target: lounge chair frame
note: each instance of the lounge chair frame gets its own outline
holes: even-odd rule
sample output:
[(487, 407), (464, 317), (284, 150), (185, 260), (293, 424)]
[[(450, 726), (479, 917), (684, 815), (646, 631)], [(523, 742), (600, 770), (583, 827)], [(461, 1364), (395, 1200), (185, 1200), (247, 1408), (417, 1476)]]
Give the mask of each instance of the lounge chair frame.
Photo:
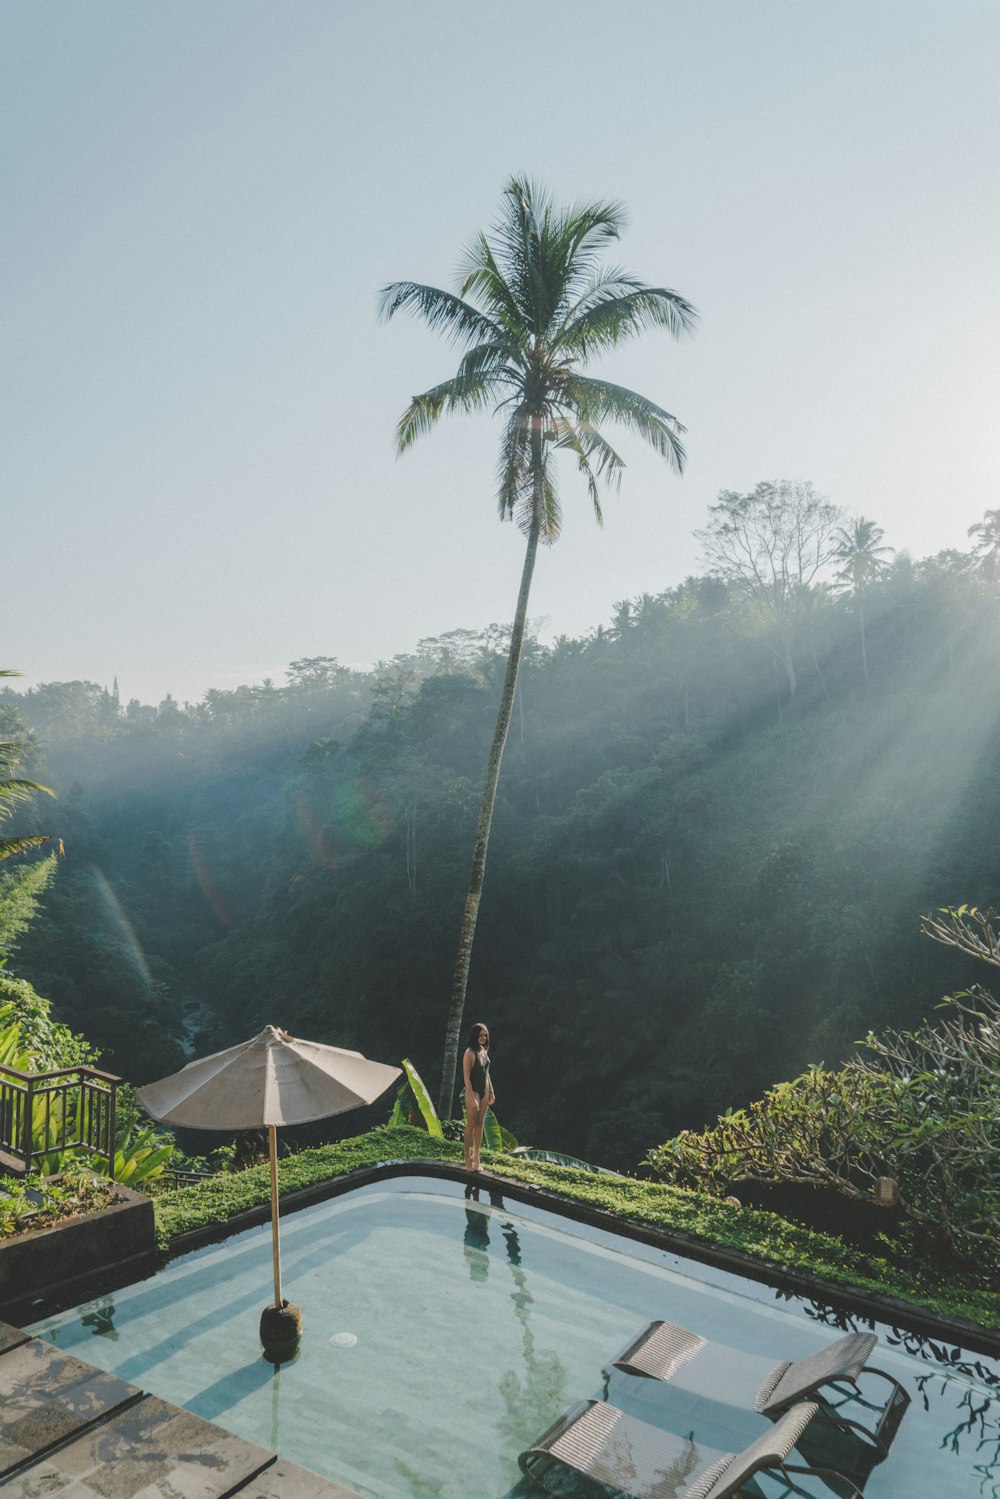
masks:
[[(852, 1431), (873, 1447), (880, 1461), (886, 1457), (911, 1397), (892, 1375), (867, 1363), (877, 1343), (876, 1334), (850, 1333), (799, 1361), (778, 1363), (763, 1380), (753, 1400), (753, 1408), (774, 1421), (801, 1400), (817, 1401), (819, 1422)], [(652, 1321), (612, 1360), (612, 1366), (627, 1373), (667, 1381), (707, 1346), (705, 1339), (667, 1321)], [(883, 1406), (864, 1398), (858, 1382), (862, 1375), (873, 1375), (889, 1383), (890, 1393)], [(871, 1426), (844, 1412), (847, 1404), (879, 1413)]]
[(684, 1439), (626, 1414), (604, 1402), (589, 1399), (574, 1406), (518, 1458), (523, 1473), (548, 1490), (554, 1472), (561, 1481), (566, 1468), (631, 1499), (734, 1499), (757, 1474), (767, 1471), (782, 1478), (789, 1494), (808, 1495), (791, 1475), (812, 1475), (820, 1478), (848, 1499), (862, 1499), (861, 1492), (850, 1478), (833, 1469), (789, 1463), (788, 1456), (818, 1411), (816, 1403), (804, 1402), (794, 1406), (740, 1454), (710, 1452), (698, 1448), (691, 1437)]

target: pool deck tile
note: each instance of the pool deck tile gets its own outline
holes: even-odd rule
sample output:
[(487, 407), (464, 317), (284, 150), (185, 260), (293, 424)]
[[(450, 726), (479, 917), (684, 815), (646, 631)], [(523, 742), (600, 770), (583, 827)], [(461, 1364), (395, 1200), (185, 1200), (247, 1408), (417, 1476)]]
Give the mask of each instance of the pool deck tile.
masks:
[(140, 1389), (33, 1338), (0, 1355), (0, 1477), (98, 1421), (108, 1417), (139, 1397)]
[(273, 1453), (150, 1395), (13, 1476), (5, 1488), (8, 1495), (28, 1499), (70, 1492), (81, 1499), (151, 1499), (210, 1499), (239, 1490), (273, 1461)]
[(30, 1335), (17, 1328), (0, 1321), (0, 1353), (21, 1345), (28, 1341)]
[(354, 1492), (290, 1461), (279, 1459), (276, 1463), (247, 1484), (240, 1494), (238, 1499), (359, 1499)]
[(270, 1499), (359, 1499), (352, 1491), (295, 1464), (188, 1411), (172, 1405), (0, 1321), (0, 1486), (6, 1499), (38, 1499), (59, 1494), (66, 1499)]

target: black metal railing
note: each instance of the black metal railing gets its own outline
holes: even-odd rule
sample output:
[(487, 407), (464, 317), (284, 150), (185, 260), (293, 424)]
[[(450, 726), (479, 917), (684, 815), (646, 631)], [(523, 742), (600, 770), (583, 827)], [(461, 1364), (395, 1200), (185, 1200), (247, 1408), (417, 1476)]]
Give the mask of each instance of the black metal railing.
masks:
[(19, 1169), (26, 1173), (54, 1152), (75, 1151), (103, 1159), (111, 1176), (115, 1149), (117, 1088), (122, 1079), (87, 1066), (32, 1073), (0, 1065), (0, 1150), (6, 1158), (7, 1169)]
[(215, 1173), (208, 1171), (201, 1171), (168, 1167), (164, 1168), (159, 1180), (173, 1187), (180, 1187), (190, 1185), (197, 1185), (205, 1181), (214, 1179)]

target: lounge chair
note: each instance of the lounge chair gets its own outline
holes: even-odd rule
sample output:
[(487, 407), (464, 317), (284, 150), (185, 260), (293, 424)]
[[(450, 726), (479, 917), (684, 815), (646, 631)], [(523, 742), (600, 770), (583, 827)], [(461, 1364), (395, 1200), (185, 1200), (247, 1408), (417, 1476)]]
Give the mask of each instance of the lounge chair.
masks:
[[(665, 1381), (679, 1377), (677, 1382), (731, 1404), (748, 1406), (775, 1421), (802, 1399), (817, 1401), (820, 1421), (851, 1431), (872, 1445), (876, 1462), (886, 1458), (910, 1397), (894, 1377), (867, 1364), (877, 1342), (875, 1334), (849, 1333), (828, 1346), (795, 1362), (781, 1362), (771, 1368), (766, 1360), (739, 1354), (665, 1321), (652, 1321), (612, 1362), (612, 1366), (627, 1373)], [(858, 1382), (863, 1373), (887, 1381), (891, 1389), (884, 1404), (871, 1402), (862, 1395)], [(871, 1426), (844, 1413), (845, 1405), (878, 1413)]]
[(786, 1493), (804, 1494), (791, 1475), (814, 1474), (847, 1499), (861, 1499), (860, 1490), (837, 1471), (790, 1464), (786, 1459), (817, 1412), (815, 1403), (802, 1402), (786, 1413), (740, 1454), (720, 1453), (664, 1431), (600, 1401), (589, 1400), (576, 1405), (518, 1458), (523, 1473), (550, 1491), (565, 1491), (565, 1469), (634, 1499), (724, 1499), (741, 1494), (757, 1473), (769, 1471), (787, 1483)]

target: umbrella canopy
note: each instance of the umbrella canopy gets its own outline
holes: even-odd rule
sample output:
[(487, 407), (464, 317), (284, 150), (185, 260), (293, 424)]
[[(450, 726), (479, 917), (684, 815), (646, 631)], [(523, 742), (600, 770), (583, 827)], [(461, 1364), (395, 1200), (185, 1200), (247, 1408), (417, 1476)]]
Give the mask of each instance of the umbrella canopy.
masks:
[(294, 1038), (273, 1026), (268, 1026), (251, 1040), (188, 1064), (181, 1071), (137, 1090), (137, 1097), (153, 1119), (168, 1124), (195, 1129), (236, 1131), (310, 1122), (374, 1102), (401, 1074), (401, 1069), (366, 1059), (361, 1053)]
[[(267, 1127), (269, 1138), (275, 1316), (286, 1306), (281, 1295), (276, 1127), (310, 1122), (374, 1102), (401, 1074), (401, 1068), (370, 1061), (360, 1053), (294, 1038), (272, 1025), (251, 1040), (191, 1063), (178, 1072), (137, 1090), (136, 1097), (154, 1120), (184, 1128), (235, 1131)], [(296, 1331), (299, 1324), (298, 1308), (289, 1309), (295, 1314)]]

